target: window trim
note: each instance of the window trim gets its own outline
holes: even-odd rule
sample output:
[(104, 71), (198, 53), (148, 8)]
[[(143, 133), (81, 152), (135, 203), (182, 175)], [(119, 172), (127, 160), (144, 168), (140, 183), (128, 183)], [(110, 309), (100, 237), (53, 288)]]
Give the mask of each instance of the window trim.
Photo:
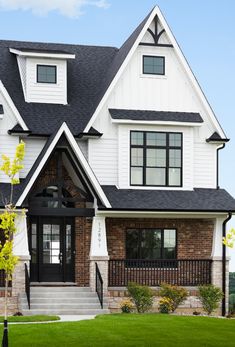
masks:
[[(138, 260), (169, 260), (169, 261), (178, 259), (178, 232), (177, 228), (155, 227), (157, 228), (146, 228), (142, 227), (144, 228), (126, 228), (125, 233), (125, 260), (131, 260), (134, 258), (127, 258), (127, 246), (126, 248), (127, 242), (127, 231), (135, 230), (140, 232), (144, 230), (161, 230), (161, 248), (160, 252), (161, 254), (161, 258), (153, 259), (143, 259), (140, 257), (141, 253), (138, 248)], [(164, 245), (164, 230), (175, 230), (175, 258), (173, 259), (166, 259), (162, 257), (163, 253)], [(139, 236), (138, 239), (138, 243), (140, 239), (140, 237)], [(163, 238), (162, 236), (163, 234)]]
[[(165, 68), (165, 56), (153, 55), (143, 55), (142, 58), (142, 74), (145, 75), (161, 76), (165, 76), (166, 69)], [(163, 73), (154, 73), (144, 72), (144, 59), (145, 57), (158, 58), (163, 58)]]
[[(147, 187), (157, 187), (178, 188), (182, 188), (183, 186), (183, 133), (181, 132), (169, 132), (163, 131), (131, 130), (130, 133), (130, 144), (129, 151), (130, 149), (129, 166), (129, 182), (130, 186)], [(154, 148), (161, 149), (166, 149), (166, 167), (165, 180), (166, 184), (164, 185), (160, 185), (146, 184), (146, 172), (147, 164), (146, 166), (147, 156), (146, 158), (147, 149), (156, 149)], [(171, 149), (180, 149), (181, 151), (181, 164), (180, 171), (181, 169), (180, 176), (180, 185), (169, 185), (169, 169), (171, 168), (175, 168), (169, 166), (169, 150)], [(132, 166), (131, 163), (131, 149), (134, 148), (143, 148), (143, 167), (142, 165), (143, 171), (142, 184), (133, 184), (131, 181), (131, 168), (134, 167), (142, 167), (140, 166)], [(149, 133), (162, 133), (166, 134), (166, 146), (147, 146), (146, 139), (146, 134)], [(131, 142), (131, 134), (134, 132), (138, 132), (143, 133), (143, 145), (132, 145)], [(169, 146), (169, 135), (171, 134), (180, 134), (181, 136), (181, 147)], [(162, 167), (157, 167), (160, 168)]]
[[(37, 83), (48, 84), (57, 84), (57, 65), (40, 64), (37, 64), (37, 72), (36, 81)], [(55, 71), (55, 82), (51, 82), (39, 81), (39, 73), (38, 68), (40, 67), (53, 67)]]

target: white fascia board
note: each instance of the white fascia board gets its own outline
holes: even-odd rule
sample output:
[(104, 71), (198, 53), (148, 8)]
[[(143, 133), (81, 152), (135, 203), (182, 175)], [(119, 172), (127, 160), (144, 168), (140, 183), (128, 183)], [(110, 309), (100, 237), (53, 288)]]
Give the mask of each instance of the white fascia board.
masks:
[[(125, 210), (127, 211), (103, 210), (99, 210), (99, 208), (96, 212), (96, 216), (110, 217), (117, 218), (172, 218), (178, 219), (183, 218), (190, 218), (188, 219), (195, 218), (211, 218), (209, 219), (221, 217), (225, 218), (227, 217), (227, 212), (196, 212), (188, 211), (190, 212), (164, 211), (131, 211)], [(235, 215), (235, 213), (232, 214)]]
[(75, 54), (58, 53), (34, 52), (27, 52), (11, 48), (10, 47), (10, 52), (19, 56), (31, 57), (44, 58), (64, 59), (75, 59)]
[(33, 174), (22, 194), (15, 205), (20, 207), (32, 187), (34, 183), (44, 166), (49, 157), (56, 145), (62, 134), (65, 133), (66, 137), (75, 153), (77, 157), (88, 177), (92, 183), (95, 190), (97, 194), (101, 200), (107, 208), (111, 208), (111, 206), (98, 181), (91, 168), (86, 160), (75, 139), (68, 127), (66, 123), (63, 123), (57, 133), (37, 168)]
[(203, 123), (189, 122), (183, 122), (165, 121), (159, 121), (133, 120), (115, 119), (111, 119), (112, 123), (124, 124), (139, 125), (137, 124), (146, 125), (157, 125), (172, 126), (191, 127), (198, 127), (202, 126)]
[(9, 94), (3, 84), (1, 80), (0, 81), (0, 93), (1, 91), (3, 95), (12, 111), (21, 127), (24, 129), (22, 130), (29, 130), (21, 116), (13, 102)]
[(123, 72), (130, 60), (138, 46), (151, 23), (155, 17), (157, 15), (161, 23), (175, 50), (176, 54), (181, 62), (191, 82), (204, 106), (208, 113), (215, 128), (218, 132), (222, 138), (226, 138), (226, 136), (213, 111), (195, 76), (192, 71), (176, 40), (158, 6), (155, 6), (149, 18), (135, 42), (124, 61), (120, 68), (104, 95), (91, 118), (83, 132), (88, 132), (88, 131), (94, 122), (97, 116), (101, 110), (108, 98), (110, 94)]

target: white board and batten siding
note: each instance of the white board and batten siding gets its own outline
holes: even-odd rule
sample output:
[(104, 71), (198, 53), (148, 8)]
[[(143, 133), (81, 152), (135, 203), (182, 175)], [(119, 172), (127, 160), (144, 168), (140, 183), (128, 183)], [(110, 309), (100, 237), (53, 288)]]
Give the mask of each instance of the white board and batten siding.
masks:
[[(31, 58), (27, 57), (26, 70), (26, 101), (29, 102), (45, 103), (62, 104), (67, 104), (67, 61), (65, 60), (54, 59), (36, 58)], [(37, 83), (37, 65), (49, 65), (56, 66), (57, 73), (56, 80), (56, 84), (50, 83)]]

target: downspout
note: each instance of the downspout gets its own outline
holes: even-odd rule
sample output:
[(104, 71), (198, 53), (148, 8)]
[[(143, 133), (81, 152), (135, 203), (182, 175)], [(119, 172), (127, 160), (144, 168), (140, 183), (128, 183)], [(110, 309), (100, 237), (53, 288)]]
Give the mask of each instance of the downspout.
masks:
[[(222, 301), (222, 316), (225, 316), (226, 314), (226, 247), (223, 243), (222, 246), (222, 291), (224, 295)], [(230, 212), (228, 212), (228, 216), (224, 221), (222, 227), (222, 236), (225, 237), (226, 237), (226, 227), (227, 223), (232, 217), (232, 213)]]
[(216, 184), (217, 189), (221, 188), (219, 186), (219, 151), (223, 149), (225, 147), (225, 143), (223, 143), (221, 147), (217, 148), (217, 166), (216, 171), (217, 169), (216, 175), (217, 179)]

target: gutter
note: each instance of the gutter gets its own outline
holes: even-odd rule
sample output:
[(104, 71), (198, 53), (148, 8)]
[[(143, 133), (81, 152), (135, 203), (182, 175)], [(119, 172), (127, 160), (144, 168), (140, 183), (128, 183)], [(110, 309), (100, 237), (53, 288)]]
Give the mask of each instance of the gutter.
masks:
[(217, 179), (216, 184), (217, 189), (221, 188), (219, 186), (219, 151), (223, 149), (225, 147), (225, 143), (223, 143), (221, 147), (217, 148), (217, 161), (216, 166), (217, 164), (217, 170), (216, 168), (217, 172), (217, 176), (216, 174)]
[[(223, 295), (222, 304), (222, 316), (225, 316), (226, 314), (226, 247), (223, 243), (222, 245), (222, 290), (224, 297)], [(230, 211), (228, 212), (228, 216), (224, 221), (222, 227), (222, 236), (225, 237), (226, 237), (226, 226), (228, 221), (231, 220), (232, 216), (232, 212)]]

